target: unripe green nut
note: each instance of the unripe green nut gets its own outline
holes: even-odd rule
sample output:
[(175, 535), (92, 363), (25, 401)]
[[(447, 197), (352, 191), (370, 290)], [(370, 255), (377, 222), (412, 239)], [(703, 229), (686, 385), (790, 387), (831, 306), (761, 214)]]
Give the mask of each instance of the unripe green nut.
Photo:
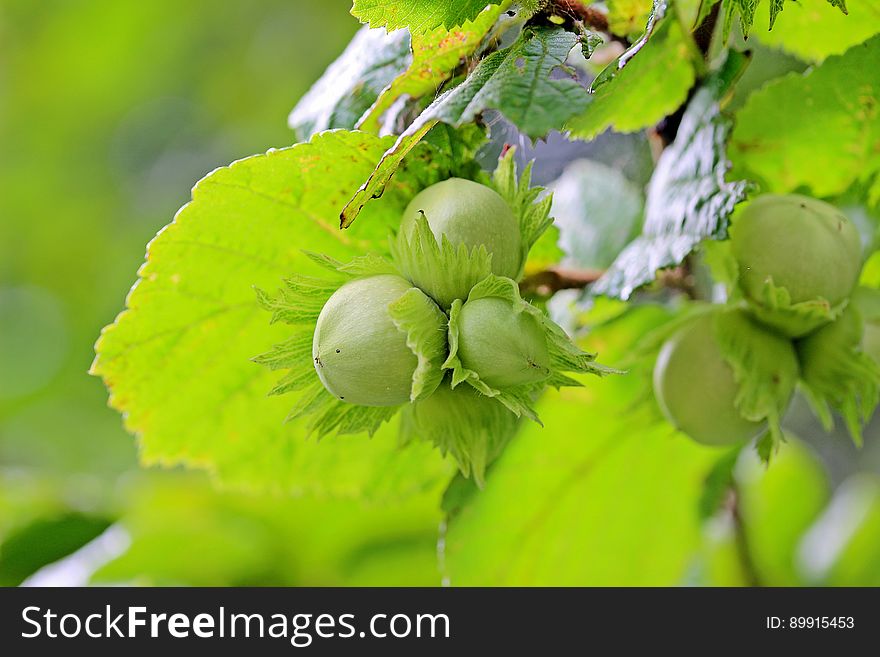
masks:
[(410, 235), (414, 229), (416, 218), (423, 212), (438, 243), (443, 235), (454, 245), (462, 243), (470, 249), (483, 245), (492, 256), (491, 272), (497, 275), (516, 279), (519, 274), (522, 256), (521, 252), (522, 244), (518, 220), (505, 200), (496, 192), (487, 186), (462, 178), (451, 178), (424, 189), (414, 197), (404, 212), (401, 227), (405, 235)]
[(536, 382), (546, 379), (550, 373), (550, 359), (547, 342), (543, 328), (537, 318), (526, 312), (516, 312), (510, 302), (501, 298), (485, 297), (466, 302), (461, 308), (459, 319), (458, 355), (463, 366), (475, 372), (484, 383), (497, 389), (507, 388)]
[(799, 195), (764, 195), (751, 202), (735, 221), (731, 230), (731, 247), (739, 267), (740, 286), (748, 299), (760, 304), (765, 284), (770, 279), (776, 287), (784, 288), (789, 292), (792, 304), (823, 299), (833, 307), (844, 301), (856, 286), (861, 266), (861, 245), (857, 229), (838, 209), (822, 201)]
[(864, 287), (858, 287), (852, 294), (849, 305), (860, 315), (862, 322), (861, 350), (880, 365), (880, 290)]
[(841, 314), (836, 320), (820, 328), (811, 334), (797, 342), (797, 350), (801, 365), (802, 377), (805, 381), (811, 381), (817, 374), (832, 370), (835, 364), (829, 360), (835, 358), (841, 349), (857, 348), (861, 343), (863, 335), (863, 324), (860, 314), (851, 304)]
[(339, 288), (324, 305), (316, 324), (312, 352), (315, 368), (321, 381), (329, 392), (339, 399), (349, 403), (367, 406), (392, 406), (410, 401), (413, 375), (419, 360), (407, 345), (405, 334), (396, 327), (388, 312), (388, 306), (411, 288), (411, 283), (396, 275), (378, 275), (352, 281)]
[[(661, 409), (671, 424), (699, 443), (716, 446), (736, 444), (760, 435), (766, 429), (766, 422), (755, 422), (742, 417), (735, 404), (739, 388), (732, 368), (725, 358), (715, 337), (713, 323), (713, 315), (710, 313), (697, 318), (680, 329), (664, 344), (656, 362), (653, 379), (655, 395)], [(793, 349), (789, 341), (770, 331), (762, 331), (756, 334), (762, 342), (761, 351), (795, 376), (798, 366)]]

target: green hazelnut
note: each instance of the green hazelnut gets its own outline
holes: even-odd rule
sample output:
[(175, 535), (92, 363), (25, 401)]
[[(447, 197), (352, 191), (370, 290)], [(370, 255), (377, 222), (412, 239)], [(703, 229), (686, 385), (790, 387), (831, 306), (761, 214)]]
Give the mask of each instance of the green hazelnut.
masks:
[(458, 355), (463, 366), (475, 372), (483, 382), (492, 387), (500, 389), (538, 382), (547, 378), (550, 373), (550, 357), (544, 329), (536, 317), (526, 312), (516, 312), (509, 300), (493, 297), (485, 297), (466, 302), (461, 308), (459, 318)]
[(836, 320), (820, 328), (797, 342), (797, 350), (801, 365), (801, 375), (805, 381), (810, 382), (828, 372), (833, 372), (835, 368), (835, 359), (839, 358), (840, 351), (849, 349), (858, 348), (862, 341), (863, 333), (863, 324), (860, 313), (850, 304)]
[(315, 368), (322, 383), (331, 394), (348, 403), (369, 406), (393, 406), (410, 401), (414, 373), (418, 364), (418, 358), (408, 346), (405, 333), (397, 328), (388, 311), (389, 304), (397, 300), (412, 287), (408, 281), (396, 275), (378, 275), (352, 281), (339, 288), (330, 298), (321, 311), (315, 328), (312, 352)]
[(518, 221), (511, 208), (499, 194), (487, 186), (462, 178), (451, 178), (424, 189), (414, 197), (402, 215), (401, 229), (405, 235), (410, 235), (414, 229), (415, 219), (423, 212), (437, 241), (444, 235), (453, 245), (463, 243), (468, 249), (483, 245), (492, 256), (491, 273), (515, 279), (519, 276), (522, 243)]
[[(787, 289), (791, 304), (823, 300), (833, 308), (846, 300), (856, 285), (861, 265), (861, 245), (857, 229), (838, 209), (822, 201), (799, 195), (764, 195), (752, 201), (738, 217), (731, 228), (731, 248), (738, 265), (740, 286), (746, 297), (760, 312), (766, 282), (771, 281), (775, 287)], [(817, 327), (822, 322), (794, 326), (781, 320), (775, 321), (772, 313), (757, 312), (761, 320), (778, 328), (792, 337), (798, 337)]]
[(821, 373), (834, 370), (834, 359), (839, 357), (841, 350), (859, 349), (870, 356), (877, 362), (880, 357), (880, 291), (860, 287), (854, 291), (848, 305), (836, 320), (820, 328), (797, 342), (798, 353), (801, 363), (803, 380), (810, 381)]
[[(671, 424), (699, 443), (714, 446), (732, 445), (756, 437), (765, 431), (767, 423), (748, 420), (741, 415), (736, 406), (736, 399), (740, 389), (732, 368), (725, 358), (715, 337), (713, 313), (708, 313), (693, 320), (680, 329), (664, 344), (656, 361), (653, 377), (655, 396), (661, 409)], [(760, 330), (754, 333), (756, 342), (753, 346), (768, 362), (772, 362), (792, 380), (796, 377), (798, 364), (790, 342), (770, 331)]]

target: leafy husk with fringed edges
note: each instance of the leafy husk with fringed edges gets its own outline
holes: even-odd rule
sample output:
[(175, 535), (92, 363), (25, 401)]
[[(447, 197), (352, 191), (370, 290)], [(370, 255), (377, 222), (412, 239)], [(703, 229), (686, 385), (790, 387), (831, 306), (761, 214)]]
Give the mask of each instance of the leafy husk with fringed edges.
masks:
[(771, 277), (764, 282), (760, 299), (752, 300), (750, 310), (759, 321), (793, 338), (801, 337), (838, 318), (847, 306), (847, 299), (833, 307), (827, 300), (821, 298), (792, 304), (788, 289), (775, 285)]
[(791, 296), (786, 288), (775, 285), (771, 277), (765, 281), (759, 298), (746, 297), (739, 283), (739, 268), (728, 241), (720, 242), (711, 242), (707, 241), (700, 246), (714, 277), (726, 286), (730, 303), (738, 303), (752, 314), (757, 320), (771, 328), (793, 338), (801, 337), (839, 317), (846, 307), (847, 299), (834, 306), (823, 298), (795, 303), (791, 303)]
[(455, 461), (464, 477), (473, 477), (478, 486), (483, 487), (486, 467), (495, 459), (517, 430), (519, 423), (518, 417), (498, 401), (482, 394), (470, 386), (451, 387), (451, 381), (447, 378), (428, 399), (408, 405), (402, 413), (400, 432), (403, 443), (416, 438), (432, 442), (444, 455), (449, 454)]
[[(454, 300), (449, 315), (449, 355), (442, 367), (451, 370), (450, 384), (454, 388), (465, 382), (485, 396), (496, 399), (517, 416), (523, 416), (540, 424), (540, 420), (533, 406), (535, 397), (546, 387), (581, 386), (581, 382), (568, 376), (564, 372), (603, 375), (621, 372), (595, 362), (595, 355), (582, 351), (570, 339), (563, 330), (538, 309), (520, 297), (518, 285), (512, 279), (491, 275), (472, 288), (466, 301)], [(507, 388), (496, 388), (486, 383), (476, 371), (469, 369), (462, 363), (459, 352), (460, 334), (460, 314), (464, 304), (487, 298), (496, 298), (505, 301), (513, 314), (526, 313), (535, 318), (543, 332), (550, 358), (550, 365), (547, 377), (543, 381)]]
[(413, 229), (408, 236), (402, 230), (390, 243), (392, 257), (403, 275), (417, 287), (428, 292), (441, 308), (448, 310), (455, 299), (464, 298), (472, 287), (491, 273), (491, 256), (484, 246), (469, 248), (463, 243), (453, 245), (444, 234), (437, 242), (424, 214), (420, 214), (415, 220)]
[(880, 292), (863, 288), (856, 291), (849, 306), (835, 322), (798, 341), (797, 348), (802, 367), (801, 387), (812, 408), (827, 431), (834, 427), (832, 408), (841, 415), (855, 444), (862, 446), (862, 427), (872, 415), (880, 399), (880, 367), (874, 359), (863, 351), (862, 344), (866, 322), (871, 319), (869, 305), (877, 305)]
[(519, 220), (521, 239), (521, 264), (517, 279), (523, 275), (530, 252), (537, 242), (553, 225), (553, 219), (550, 215), (552, 203), (552, 196), (548, 194), (541, 198), (546, 188), (531, 186), (532, 161), (528, 163), (519, 177), (516, 176), (515, 148), (510, 148), (500, 159), (492, 178), (491, 185), (498, 194), (503, 197)]
[(823, 300), (792, 304), (787, 291), (773, 286), (769, 280), (765, 287), (769, 307), (776, 306), (773, 315), (774, 322), (766, 322), (768, 310), (760, 309), (747, 301), (737, 284), (738, 268), (728, 242), (712, 242), (703, 244), (705, 259), (715, 278), (726, 284), (730, 292), (730, 303), (753, 313), (758, 320), (775, 328), (782, 322), (788, 321), (786, 335), (796, 326), (798, 334), (811, 325), (819, 327), (795, 341), (801, 363), (805, 365), (805, 352), (819, 340), (824, 344), (821, 358), (801, 370), (800, 387), (815, 414), (827, 431), (833, 428), (833, 410), (841, 415), (854, 442), (859, 446), (862, 441), (862, 427), (871, 416), (880, 399), (880, 374), (877, 363), (860, 349), (861, 329), (852, 332), (851, 338), (834, 340), (815, 336), (836, 333), (841, 322), (854, 321), (856, 315), (862, 316), (862, 320), (870, 319), (871, 312), (868, 307), (880, 309), (880, 292), (867, 288), (858, 288), (851, 298), (833, 307)]
[(781, 426), (781, 420), (793, 394), (797, 381), (799, 368), (794, 349), (785, 338), (766, 329), (754, 322), (746, 312), (736, 307), (720, 307), (713, 313), (713, 331), (721, 353), (732, 369), (739, 388), (735, 401), (736, 408), (745, 419), (756, 422), (767, 421), (769, 431), (757, 441), (758, 454), (767, 463), (784, 438)]
[[(320, 437), (330, 434), (374, 433), (399, 410), (401, 406), (379, 407), (355, 405), (339, 400), (325, 388), (315, 371), (313, 359), (313, 338), (319, 315), (330, 297), (344, 284), (353, 280), (386, 274), (400, 275), (396, 267), (386, 259), (375, 255), (360, 256), (348, 263), (342, 263), (323, 255), (308, 253), (310, 258), (325, 268), (328, 274), (326, 279), (298, 275), (290, 276), (275, 298), (257, 288), (257, 298), (261, 306), (272, 313), (271, 322), (282, 321), (295, 327), (291, 337), (253, 360), (274, 370), (288, 370), (268, 394), (298, 393), (298, 398), (287, 419), (305, 418), (307, 431)], [(406, 335), (406, 345), (418, 359), (412, 380), (411, 400), (422, 399), (430, 395), (444, 376), (440, 366), (446, 355), (445, 316), (429, 298), (416, 288), (411, 288), (388, 306), (389, 316), (397, 328)]]

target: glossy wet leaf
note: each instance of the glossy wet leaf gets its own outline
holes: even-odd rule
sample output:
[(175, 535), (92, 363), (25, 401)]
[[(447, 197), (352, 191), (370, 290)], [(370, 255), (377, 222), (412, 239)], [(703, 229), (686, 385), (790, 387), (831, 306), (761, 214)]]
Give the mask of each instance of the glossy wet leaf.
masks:
[(353, 129), (364, 114), (375, 102), (384, 89), (412, 63), (409, 35), (404, 31), (388, 33), (383, 29), (372, 29), (364, 26), (354, 37), (344, 52), (328, 68), (323, 75), (300, 100), (289, 116), (288, 122), (300, 141), (307, 141), (312, 135), (323, 130), (340, 128)]
[(641, 235), (623, 250), (605, 274), (593, 287), (594, 293), (626, 299), (640, 286), (653, 281), (658, 269), (678, 264), (704, 239), (719, 239), (726, 236), (728, 220), (736, 204), (745, 198), (748, 187), (746, 181), (727, 182), (726, 178), (729, 167), (724, 151), (730, 123), (720, 112), (719, 99), (724, 85), (709, 84), (696, 93), (682, 119), (675, 142), (664, 151), (648, 186), (645, 220)]
[(574, 79), (556, 78), (551, 74), (563, 65), (570, 51), (577, 43), (577, 36), (560, 28), (537, 27), (526, 29), (514, 44), (483, 59), (463, 83), (442, 95), (417, 118), (379, 160), (375, 170), (343, 211), (343, 226), (350, 225), (367, 202), (380, 195), (405, 156), (439, 122), (457, 127), (477, 120), (485, 110), (497, 109), (525, 134), (534, 138), (546, 135), (550, 130), (561, 128), (564, 122), (587, 104), (586, 92)]

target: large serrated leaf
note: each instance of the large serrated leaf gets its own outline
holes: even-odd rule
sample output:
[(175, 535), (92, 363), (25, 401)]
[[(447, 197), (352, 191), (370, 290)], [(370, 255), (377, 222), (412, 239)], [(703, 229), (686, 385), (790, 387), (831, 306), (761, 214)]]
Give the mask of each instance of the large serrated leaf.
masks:
[[(756, 18), (756, 13), (766, 10), (769, 14), (765, 23), (762, 16), (761, 25), (766, 24), (768, 32), (777, 27), (777, 31), (784, 30), (783, 26), (776, 26), (777, 18), (784, 8), (790, 5), (801, 5), (803, 2), (786, 2), (786, 0), (723, 0), (722, 8), (724, 15), (723, 37), (726, 41), (735, 19), (738, 18), (743, 37), (748, 38)], [(845, 0), (803, 0), (804, 4), (813, 5), (808, 8), (809, 12), (814, 14), (818, 11), (830, 7), (840, 9), (837, 13), (844, 16), (848, 13)], [(812, 39), (819, 41), (823, 40), (825, 35), (818, 39), (815, 33)], [(706, 3), (711, 5), (716, 3), (720, 0)]]
[(768, 192), (787, 193), (802, 187), (808, 187), (814, 196), (825, 197), (842, 193), (857, 181), (869, 182), (880, 170), (880, 117), (878, 101), (880, 95), (880, 39), (878, 35), (838, 56), (829, 57), (824, 63), (802, 75), (791, 74), (771, 82), (753, 94), (738, 113), (729, 148), (735, 175), (758, 178)]
[(385, 27), (389, 30), (396, 30), (407, 27), (411, 33), (416, 34), (442, 26), (451, 29), (474, 19), (489, 4), (499, 4), (500, 0), (355, 0), (350, 13), (359, 20), (373, 27)]
[(383, 29), (371, 29), (364, 26), (354, 37), (346, 49), (296, 105), (289, 116), (288, 123), (300, 141), (306, 141), (313, 135), (323, 130), (340, 128), (353, 129), (363, 115), (376, 101), (382, 91), (412, 63), (409, 35), (405, 31), (388, 33)]
[(126, 427), (139, 437), (142, 461), (147, 464), (180, 464), (208, 469), (222, 481), (237, 486), (299, 493), (309, 491), (330, 495), (387, 497), (408, 494), (449, 471), (429, 446), (416, 444), (399, 451), (394, 428), (382, 429), (371, 441), (361, 436), (305, 441), (305, 427), (296, 421), (283, 425), (291, 403), (283, 397), (267, 397), (278, 376), (249, 359), (295, 333), (282, 323), (269, 324), (269, 315), (260, 308), (251, 286), (269, 289), (291, 274), (321, 277), (327, 268), (301, 251), (305, 248), (342, 259), (385, 247), (389, 227), (396, 224), (416, 182), (403, 172), (383, 200), (369, 208), (370, 218), (357, 230), (343, 233), (336, 228), (337, 212), (391, 142), (365, 134), (336, 131), (317, 135), (311, 142), (249, 158), (213, 172), (196, 186), (192, 200), (150, 245), (147, 259), (124, 312), (101, 335), (93, 369), (111, 389), (111, 405), (125, 414)]
[(639, 399), (640, 387), (634, 377), (617, 377), (598, 386), (547, 393), (538, 406), (546, 428), (527, 423), (488, 473), (484, 490), (472, 497), (449, 521), (444, 554), (445, 573), (452, 586), (547, 585), (674, 585), (682, 583), (700, 543), (700, 523), (695, 504), (717, 453), (677, 436)]
[(594, 93), (583, 112), (568, 121), (567, 128), (573, 136), (589, 140), (609, 128), (622, 133), (633, 132), (654, 124), (673, 112), (685, 101), (695, 79), (695, 72), (692, 56), (692, 47), (688, 43), (689, 35), (685, 34), (676, 16), (670, 11), (668, 15), (659, 15), (657, 27), (651, 29), (628, 51), (605, 69), (593, 84)]
[(785, 6), (785, 11), (779, 15), (770, 31), (760, 30), (753, 35), (763, 43), (781, 48), (805, 60), (820, 62), (831, 55), (841, 54), (851, 47), (880, 32), (880, 0), (860, 0), (852, 5), (847, 14), (839, 10), (843, 8), (825, 0), (810, 0), (790, 1), (774, 0), (770, 3), (761, 3), (756, 21), (760, 26), (767, 20), (774, 20), (774, 6), (778, 3)]
[(561, 128), (565, 121), (584, 108), (587, 102), (586, 92), (574, 79), (555, 79), (551, 73), (562, 65), (578, 40), (574, 34), (558, 28), (536, 27), (526, 29), (514, 44), (485, 58), (462, 84), (446, 92), (427, 108), (380, 159), (375, 170), (342, 212), (342, 226), (350, 226), (369, 199), (379, 197), (405, 156), (438, 122), (459, 126), (473, 121), (486, 109), (498, 109), (525, 134), (534, 138), (546, 135), (550, 130)]
[[(743, 36), (747, 39), (754, 21), (754, 17), (758, 6), (759, 0), (723, 0), (722, 9), (724, 13), (724, 39), (726, 40), (729, 35), (734, 19), (738, 17)], [(775, 3), (777, 7), (778, 12), (778, 3)]]
[(746, 182), (729, 182), (725, 180), (729, 165), (724, 153), (729, 123), (720, 113), (719, 99), (724, 90), (722, 84), (707, 84), (696, 93), (683, 117), (675, 142), (665, 150), (658, 163), (648, 188), (645, 220), (642, 235), (623, 250), (606, 273), (593, 287), (593, 293), (626, 299), (640, 286), (653, 281), (658, 269), (678, 264), (704, 239), (719, 239), (726, 236), (728, 220), (736, 204), (745, 198), (748, 187)]

